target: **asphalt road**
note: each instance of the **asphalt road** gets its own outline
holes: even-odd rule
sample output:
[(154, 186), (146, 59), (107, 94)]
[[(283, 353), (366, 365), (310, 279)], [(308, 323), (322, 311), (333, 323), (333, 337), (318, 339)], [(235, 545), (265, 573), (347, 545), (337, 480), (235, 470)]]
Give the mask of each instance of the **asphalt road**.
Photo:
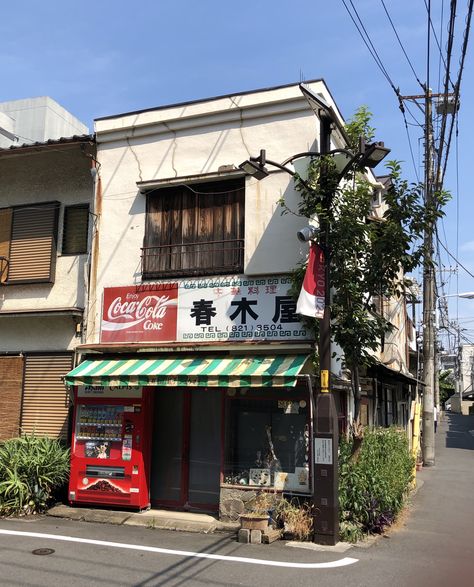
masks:
[[(423, 485), (414, 498), (409, 514), (403, 522), (385, 538), (381, 538), (368, 548), (352, 548), (342, 553), (317, 551), (286, 546), (282, 541), (269, 545), (241, 545), (226, 534), (205, 535), (101, 524), (94, 524), (46, 517), (29, 520), (0, 520), (0, 585), (55, 586), (174, 586), (281, 586), (381, 586), (434, 587), (450, 585), (454, 587), (472, 587), (474, 583), (474, 417), (448, 415), (438, 428), (435, 467), (423, 470), (420, 475)], [(33, 554), (33, 549), (53, 549), (54, 553), (43, 555)], [(63, 539), (53, 539), (45, 535), (54, 535)]]

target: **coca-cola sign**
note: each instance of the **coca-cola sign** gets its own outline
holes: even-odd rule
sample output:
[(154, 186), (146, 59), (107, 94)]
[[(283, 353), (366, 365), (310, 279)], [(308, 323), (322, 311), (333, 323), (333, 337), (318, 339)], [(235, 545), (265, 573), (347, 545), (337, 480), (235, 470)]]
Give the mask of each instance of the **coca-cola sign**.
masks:
[(172, 341), (176, 340), (178, 287), (178, 283), (165, 283), (150, 287), (137, 286), (133, 287), (113, 287), (104, 289), (103, 311), (101, 329), (101, 342), (149, 342)]
[(296, 312), (296, 303), (290, 293), (291, 276), (269, 276), (249, 277), (244, 275), (188, 278), (172, 282), (147, 283), (134, 286), (104, 288), (101, 334), (101, 343), (181, 342), (195, 344), (206, 344), (218, 342), (230, 342), (310, 340), (313, 334), (305, 328)]

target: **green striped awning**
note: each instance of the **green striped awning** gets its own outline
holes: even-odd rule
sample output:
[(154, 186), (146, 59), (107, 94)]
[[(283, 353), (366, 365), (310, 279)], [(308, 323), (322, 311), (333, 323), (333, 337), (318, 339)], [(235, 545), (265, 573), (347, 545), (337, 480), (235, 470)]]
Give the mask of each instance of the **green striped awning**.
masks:
[(297, 377), (307, 359), (307, 355), (285, 355), (263, 356), (256, 355), (252, 357), (225, 357), (219, 356), (187, 357), (179, 356), (158, 358), (86, 360), (65, 376), (65, 382), (69, 385), (136, 386), (186, 386), (209, 387), (256, 387), (295, 386)]

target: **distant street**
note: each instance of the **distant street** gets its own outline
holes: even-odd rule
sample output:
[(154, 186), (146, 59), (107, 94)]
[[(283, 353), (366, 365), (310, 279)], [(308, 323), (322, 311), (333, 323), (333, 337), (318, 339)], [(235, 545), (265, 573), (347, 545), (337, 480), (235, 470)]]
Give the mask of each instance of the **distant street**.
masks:
[[(0, 533), (0, 585), (55, 586), (142, 586), (165, 585), (280, 586), (378, 586), (382, 585), (415, 587), (436, 586), (471, 587), (474, 583), (474, 418), (449, 413), (440, 424), (436, 436), (436, 467), (422, 470), (419, 477), (423, 484), (415, 497), (410, 516), (385, 538), (381, 538), (368, 548), (351, 548), (345, 552), (322, 552), (285, 546), (281, 541), (269, 546), (237, 544), (233, 538), (223, 534), (205, 535), (154, 530), (141, 528), (95, 524), (50, 518), (16, 521), (0, 520), (0, 529), (21, 533), (52, 534), (82, 539), (84, 542), (57, 541), (49, 538)], [(33, 555), (33, 549), (55, 549), (51, 555)], [(200, 553), (221, 555), (215, 558), (199, 558)], [(104, 542), (121, 543), (121, 548)], [(255, 559), (264, 564), (254, 564)], [(324, 564), (333, 562), (336, 566)]]

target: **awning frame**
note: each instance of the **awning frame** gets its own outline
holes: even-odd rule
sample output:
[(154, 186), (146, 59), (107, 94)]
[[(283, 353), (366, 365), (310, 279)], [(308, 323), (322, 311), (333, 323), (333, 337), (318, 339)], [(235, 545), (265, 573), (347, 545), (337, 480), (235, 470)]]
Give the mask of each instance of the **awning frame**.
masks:
[(295, 387), (298, 377), (308, 358), (307, 354), (280, 354), (282, 355), (226, 356), (200, 356), (178, 355), (163, 357), (123, 359), (87, 359), (65, 376), (65, 384), (70, 385), (91, 385), (115, 387), (123, 386), (188, 387)]

